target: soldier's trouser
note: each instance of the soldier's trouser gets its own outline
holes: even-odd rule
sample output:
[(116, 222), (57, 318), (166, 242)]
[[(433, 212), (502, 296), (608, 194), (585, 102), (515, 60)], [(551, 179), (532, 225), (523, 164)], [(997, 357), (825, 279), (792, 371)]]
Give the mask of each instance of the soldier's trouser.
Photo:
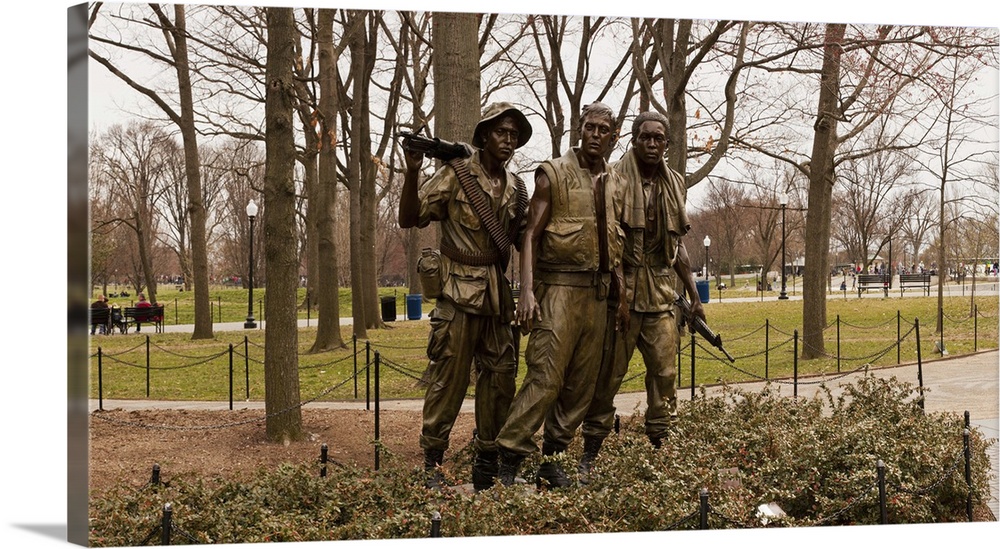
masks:
[[(649, 437), (662, 438), (666, 435), (670, 423), (676, 415), (677, 401), (676, 376), (676, 361), (678, 338), (678, 326), (673, 312), (651, 313), (638, 313), (632, 310), (628, 334), (617, 333), (612, 329), (608, 329), (606, 345), (609, 350), (603, 358), (594, 396), (584, 421), (582, 431), (584, 436), (603, 439), (612, 431), (615, 412), (614, 399), (621, 386), (634, 351), (638, 347), (646, 369), (645, 382), (647, 398), (647, 407), (645, 415), (645, 432)], [(609, 306), (609, 317), (613, 318), (614, 310)]]
[(539, 449), (531, 439), (545, 421), (544, 442), (554, 448), (565, 450), (582, 421), (592, 397), (601, 359), (607, 309), (606, 300), (598, 300), (594, 286), (584, 287), (539, 283), (535, 292), (543, 318), (534, 325), (525, 351), (526, 377), (511, 406), (510, 413), (497, 439), (500, 448), (516, 454), (527, 455)]
[(472, 365), (476, 365), (475, 417), (477, 433), (476, 451), (496, 451), (495, 438), (505, 420), (515, 391), (516, 361), (510, 324), (502, 321), (500, 316), (485, 316), (466, 313), (455, 308), (450, 301), (439, 299), (436, 307), (430, 315), (431, 328), (427, 353), (430, 360), (427, 372), (428, 385), (423, 406), (423, 420), (420, 444), (422, 449), (447, 450), (451, 430), (459, 413), (469, 385)]

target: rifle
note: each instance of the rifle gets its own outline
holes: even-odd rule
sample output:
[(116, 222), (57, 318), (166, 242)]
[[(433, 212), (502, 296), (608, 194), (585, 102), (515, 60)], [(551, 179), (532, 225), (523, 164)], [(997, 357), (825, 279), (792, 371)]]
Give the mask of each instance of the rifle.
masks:
[(398, 132), (397, 137), (402, 139), (401, 145), (404, 150), (411, 152), (419, 153), (429, 157), (439, 159), (446, 162), (454, 158), (465, 158), (471, 156), (471, 152), (465, 144), (446, 141), (439, 138), (428, 138), (420, 136), (410, 132)]
[(728, 353), (723, 346), (721, 336), (713, 332), (708, 326), (703, 319), (697, 316), (693, 315), (690, 304), (683, 296), (679, 295), (675, 302), (681, 311), (681, 323), (682, 327), (686, 323), (690, 324), (691, 328), (699, 334), (713, 346), (723, 353), (731, 362), (735, 362), (735, 358)]

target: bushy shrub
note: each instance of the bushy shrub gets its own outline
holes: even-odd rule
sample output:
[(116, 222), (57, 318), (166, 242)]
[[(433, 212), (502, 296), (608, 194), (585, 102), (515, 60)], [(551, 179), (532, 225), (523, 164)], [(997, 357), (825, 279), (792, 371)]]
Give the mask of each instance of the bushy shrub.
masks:
[[(901, 381), (865, 376), (835, 396), (827, 389), (808, 399), (782, 397), (781, 386), (771, 385), (756, 393), (727, 388), (717, 397), (701, 396), (682, 405), (671, 435), (657, 451), (646, 441), (641, 413), (623, 417), (621, 431), (607, 438), (588, 485), (562, 490), (535, 490), (532, 479), (540, 457), (532, 455), (521, 471), (528, 484), (494, 488), (474, 495), (461, 490), (428, 491), (422, 487), (421, 470), (405, 466), (388, 454), (378, 473), (365, 468), (334, 466), (321, 478), (315, 465), (286, 466), (259, 473), (251, 480), (171, 478), (169, 484), (138, 490), (122, 487), (91, 501), (91, 544), (97, 546), (136, 545), (155, 534), (165, 503), (172, 504), (176, 540), (194, 543), (219, 543), (428, 537), (434, 512), (440, 512), (442, 536), (466, 536), (645, 531), (696, 529), (699, 525), (699, 494), (705, 489), (709, 498), (709, 528), (762, 527), (757, 507), (775, 502), (787, 515), (767, 522), (768, 526), (879, 524), (877, 463), (884, 463), (888, 522), (899, 524), (966, 520), (966, 498), (970, 493), (977, 506), (988, 499), (991, 473), (987, 449), (993, 443), (975, 429), (970, 432), (972, 489), (964, 482), (964, 419), (955, 414), (923, 413), (913, 387)], [(464, 447), (445, 470), (447, 480), (455, 484), (469, 478), (470, 450)], [(574, 473), (581, 449), (577, 439), (567, 452), (553, 458)]]

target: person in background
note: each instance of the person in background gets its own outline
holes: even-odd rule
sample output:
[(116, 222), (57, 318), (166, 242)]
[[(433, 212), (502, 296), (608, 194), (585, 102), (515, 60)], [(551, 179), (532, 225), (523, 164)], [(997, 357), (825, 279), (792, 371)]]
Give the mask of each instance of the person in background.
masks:
[[(107, 298), (103, 295), (99, 295), (97, 299), (90, 305), (90, 309), (108, 309)], [(107, 323), (98, 325), (91, 323), (90, 335), (95, 335), (96, 330), (99, 326), (101, 334), (106, 334), (108, 329)]]
[[(143, 293), (139, 292), (137, 295), (138, 300), (135, 306), (137, 308), (147, 308), (152, 307), (152, 304), (147, 301)], [(136, 322), (136, 333), (141, 332), (141, 323), (138, 319)]]

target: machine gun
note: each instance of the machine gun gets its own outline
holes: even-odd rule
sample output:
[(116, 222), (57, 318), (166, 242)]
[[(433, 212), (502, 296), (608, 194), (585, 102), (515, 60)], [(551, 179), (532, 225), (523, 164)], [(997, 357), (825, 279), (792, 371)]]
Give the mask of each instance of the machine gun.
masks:
[(401, 144), (403, 149), (409, 152), (419, 153), (429, 157), (439, 159), (446, 162), (454, 158), (465, 158), (471, 156), (471, 152), (466, 144), (460, 143), (455, 143), (435, 138), (422, 137), (414, 133), (408, 132), (398, 132), (397, 137), (402, 139)]
[(721, 336), (713, 332), (708, 326), (703, 319), (697, 316), (693, 315), (690, 303), (682, 296), (678, 296), (675, 302), (682, 313), (681, 322), (682, 327), (686, 323), (690, 324), (691, 328), (699, 334), (713, 346), (724, 354), (731, 362), (735, 362), (735, 358), (728, 353), (723, 346)]

